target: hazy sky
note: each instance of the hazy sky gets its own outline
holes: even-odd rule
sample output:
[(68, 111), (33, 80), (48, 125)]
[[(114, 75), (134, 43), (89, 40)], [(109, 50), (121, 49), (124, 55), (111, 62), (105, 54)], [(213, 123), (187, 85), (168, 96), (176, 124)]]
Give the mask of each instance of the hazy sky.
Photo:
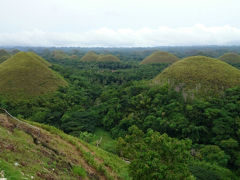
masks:
[(116, 47), (121, 46), (150, 46), (173, 45), (229, 45), (236, 44), (240, 45), (240, 0), (0, 0), (0, 46), (12, 45), (35, 46), (112, 46)]

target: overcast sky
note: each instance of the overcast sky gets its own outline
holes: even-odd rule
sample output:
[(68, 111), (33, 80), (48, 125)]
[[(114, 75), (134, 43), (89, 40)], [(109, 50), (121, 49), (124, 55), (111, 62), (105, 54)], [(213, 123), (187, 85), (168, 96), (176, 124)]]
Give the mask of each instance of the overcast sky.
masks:
[(137, 46), (188, 45), (240, 45), (240, 0), (0, 0), (0, 46), (14, 46), (18, 45), (25, 46), (81, 46), (130, 47)]

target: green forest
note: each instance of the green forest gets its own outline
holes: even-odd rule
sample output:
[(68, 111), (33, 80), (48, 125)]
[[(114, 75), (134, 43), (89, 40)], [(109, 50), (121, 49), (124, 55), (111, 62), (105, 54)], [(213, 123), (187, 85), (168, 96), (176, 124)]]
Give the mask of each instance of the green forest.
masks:
[[(207, 48), (201, 47), (195, 49), (189, 48), (156, 49), (163, 51), (168, 51), (161, 60), (161, 54), (149, 63), (145, 63), (154, 56), (155, 49), (89, 49), (97, 54), (88, 54), (90, 59), (94, 56), (96, 60), (82, 60), (88, 49), (43, 49), (39, 48), (33, 49), (19, 49), (23, 51), (30, 51), (34, 54), (50, 64), (41, 63), (45, 70), (34, 73), (43, 73), (42, 79), (51, 76), (51, 87), (37, 79), (38, 83), (31, 79), (31, 87), (40, 91), (29, 91), (24, 95), (26, 89), (21, 82), (17, 88), (11, 79), (6, 82), (0, 79), (0, 107), (8, 110), (11, 114), (19, 119), (24, 119), (33, 123), (38, 123), (48, 126), (52, 126), (94, 147), (99, 148), (122, 159), (127, 162), (126, 176), (119, 177), (119, 179), (148, 180), (154, 179), (165, 180), (181, 179), (212, 180), (226, 180), (239, 179), (240, 175), (240, 61), (234, 56), (235, 61), (231, 62), (232, 57), (227, 56), (226, 61), (222, 55), (232, 51), (236, 54), (240, 53), (240, 48), (212, 47)], [(10, 73), (21, 71), (14, 69), (16, 65), (9, 63), (20, 53), (15, 50), (7, 49), (4, 60), (0, 65), (0, 76), (8, 76), (4, 66), (14, 68)], [(26, 65), (24, 72), (28, 72), (30, 77), (32, 72), (25, 70), (31, 65)], [(59, 88), (55, 90), (54, 85), (59, 81)], [(27, 59), (23, 54), (16, 59)], [(40, 86), (50, 91), (40, 90)], [(104, 61), (104, 56), (108, 56), (108, 60)], [(5, 89), (14, 93), (6, 93)], [(25, 78), (20, 81), (30, 81)], [(81, 171), (76, 167), (75, 172)], [(33, 62), (30, 67), (35, 67)], [(24, 67), (21, 63), (18, 67)], [(21, 91), (21, 94), (14, 94)], [(112, 54), (113, 58), (107, 54)], [(40, 63), (35, 66), (40, 67)]]

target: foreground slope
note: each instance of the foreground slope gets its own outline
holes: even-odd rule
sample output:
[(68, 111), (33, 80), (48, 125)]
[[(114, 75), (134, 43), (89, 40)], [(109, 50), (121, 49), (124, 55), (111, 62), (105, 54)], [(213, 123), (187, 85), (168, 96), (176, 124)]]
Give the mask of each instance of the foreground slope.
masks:
[(5, 177), (9, 179), (48, 179), (128, 179), (127, 168), (127, 164), (115, 155), (108, 153), (96, 147), (90, 145), (71, 136), (65, 134), (61, 131), (50, 126), (29, 122), (20, 121), (5, 114), (0, 114), (0, 171), (4, 171)]
[(153, 53), (149, 56), (144, 59), (140, 64), (151, 64), (166, 63), (172, 63), (177, 61), (178, 59), (179, 61), (179, 58), (172, 54), (167, 52), (157, 51)]
[(239, 70), (224, 62), (219, 60), (207, 57), (201, 56), (192, 56), (194, 57), (189, 57), (175, 63), (166, 69), (156, 77), (153, 81), (156, 84), (161, 84), (168, 83), (172, 86), (178, 91), (182, 90), (183, 91), (204, 94), (217, 93), (217, 94), (221, 92), (225, 89), (237, 86), (240, 86), (240, 70)]
[(18, 96), (29, 97), (46, 93), (51, 92), (57, 90), (59, 86), (66, 86), (67, 84), (65, 80), (59, 75), (48, 67), (51, 65), (46, 61), (37, 55), (33, 53), (28, 52), (19, 52), (4, 62), (0, 64), (0, 95), (6, 95), (16, 97)]
[(228, 63), (240, 63), (240, 55), (236, 53), (225, 53), (225, 54), (219, 57), (218, 59), (219, 59)]

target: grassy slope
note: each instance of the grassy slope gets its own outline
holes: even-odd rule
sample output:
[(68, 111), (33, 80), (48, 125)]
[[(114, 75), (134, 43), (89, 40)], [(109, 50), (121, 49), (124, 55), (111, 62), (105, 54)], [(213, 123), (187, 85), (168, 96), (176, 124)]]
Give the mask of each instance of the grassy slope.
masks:
[(167, 52), (157, 51), (155, 52), (149, 56), (144, 59), (140, 64), (149, 64), (164, 63), (172, 63), (177, 61), (178, 59), (179, 61), (179, 58), (172, 54)]
[(24, 177), (20, 171), (16, 169), (17, 168), (13, 165), (15, 164), (11, 164), (0, 158), (0, 171), (3, 171), (4, 173), (4, 177), (6, 177), (11, 180), (19, 180), (24, 179)]
[[(106, 152), (101, 149), (88, 144), (76, 138), (63, 133), (63, 132), (53, 127), (41, 124), (30, 122), (33, 126), (19, 122), (13, 119), (8, 118), (4, 115), (0, 113), (0, 171), (5, 170), (7, 179), (12, 176), (18, 176), (20, 180), (24, 177), (28, 177), (32, 176), (36, 179), (45, 179), (49, 178), (58, 179), (76, 179), (81, 178), (76, 171), (80, 168), (80, 172), (84, 172), (88, 175), (83, 178), (86, 179), (93, 179), (91, 178), (100, 179), (129, 179), (127, 171), (127, 165), (123, 160), (112, 154)], [(13, 166), (16, 161), (19, 165), (17, 166)]]
[(222, 61), (215, 59), (202, 56), (196, 56), (192, 57), (189, 57), (175, 63), (166, 69), (155, 78), (153, 82), (157, 84), (167, 83), (167, 82), (179, 88), (183, 87), (183, 89), (189, 90), (193, 90), (195, 91), (208, 93), (208, 91), (219, 92), (224, 89), (234, 87), (240, 85), (240, 71), (232, 66)]
[(49, 67), (52, 65), (47, 61), (43, 59), (43, 58), (32, 52), (28, 52), (27, 54), (33, 58), (31, 59), (37, 59), (38, 60), (43, 64)]
[(33, 53), (20, 52), (1, 64), (0, 65), (0, 93), (12, 97), (22, 96), (23, 97), (29, 97), (49, 92), (55, 91), (59, 86), (63, 86), (68, 85), (63, 78), (55, 72), (49, 68), (50, 64), (40, 57)]
[(117, 57), (113, 55), (107, 54), (109, 55), (99, 55), (97, 59), (98, 62), (120, 62), (120, 59)]
[(219, 59), (226, 62), (231, 63), (240, 63), (240, 55), (235, 53), (225, 53), (225, 54), (219, 57), (218, 59)]

